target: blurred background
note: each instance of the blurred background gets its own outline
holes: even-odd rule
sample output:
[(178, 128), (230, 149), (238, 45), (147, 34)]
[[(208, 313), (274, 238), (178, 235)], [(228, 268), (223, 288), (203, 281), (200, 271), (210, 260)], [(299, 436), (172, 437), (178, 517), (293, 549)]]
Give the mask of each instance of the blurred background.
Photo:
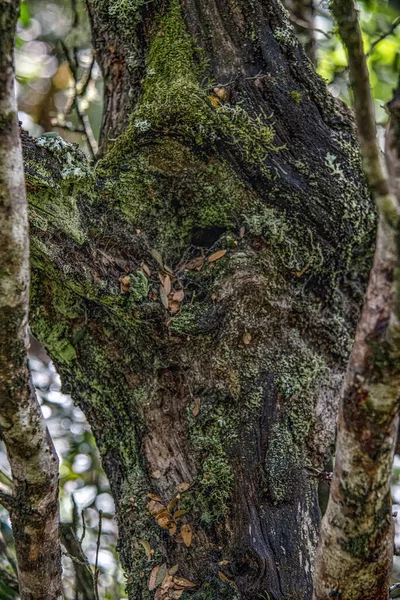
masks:
[[(79, 145), (90, 158), (95, 159), (102, 112), (102, 79), (91, 48), (89, 24), (84, 2), (80, 0), (33, 0), (22, 2), (16, 42), (16, 64), (19, 116), (23, 128), (36, 138), (45, 132), (55, 131), (68, 141)], [(114, 505), (91, 432), (83, 414), (73, 403), (72, 399), (62, 393), (60, 378), (42, 348), (32, 339), (30, 365), (39, 400), (60, 459), (60, 488), (61, 516), (67, 533), (72, 529), (76, 538), (82, 539), (83, 563), (87, 560), (93, 572), (98, 571), (98, 599), (120, 600), (124, 599), (124, 578), (117, 559), (117, 530), (114, 518)], [(386, 103), (391, 99), (399, 78), (400, 56), (400, 3), (370, 0), (358, 4), (368, 59), (380, 137), (383, 139), (387, 118)], [(321, 76), (325, 79), (332, 94), (351, 105), (346, 55), (330, 15), (327, 1), (319, 0), (313, 7), (308, 0), (286, 0), (296, 32)], [(0, 506), (0, 600), (17, 600), (15, 556), (8, 514)], [(65, 538), (64, 573), (64, 594), (66, 600), (90, 600), (90, 592), (85, 591), (78, 565), (68, 557), (71, 541)], [(400, 458), (396, 457), (393, 473), (393, 492), (394, 510), (400, 510)], [(6, 455), (0, 441), (0, 485), (9, 485), (10, 475)], [(400, 581), (400, 557), (395, 557), (393, 580)], [(396, 545), (400, 547), (400, 515), (397, 519)]]

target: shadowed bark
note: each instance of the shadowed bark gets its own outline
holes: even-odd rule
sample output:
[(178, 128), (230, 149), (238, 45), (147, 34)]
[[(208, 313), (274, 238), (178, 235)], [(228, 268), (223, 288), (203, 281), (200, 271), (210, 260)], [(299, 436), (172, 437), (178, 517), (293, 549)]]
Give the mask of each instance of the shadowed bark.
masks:
[(28, 226), (24, 176), (14, 86), (13, 51), (14, 33), (19, 7), (18, 1), (0, 2), (0, 363), (0, 435), (5, 444), (12, 474), (13, 494), (8, 497), (2, 492), (0, 500), (10, 512), (18, 565), (19, 592), (22, 600), (57, 600), (61, 598), (61, 556), (58, 531), (58, 460), (40, 411), (30, 379), (27, 364), (28, 330), (29, 260)]

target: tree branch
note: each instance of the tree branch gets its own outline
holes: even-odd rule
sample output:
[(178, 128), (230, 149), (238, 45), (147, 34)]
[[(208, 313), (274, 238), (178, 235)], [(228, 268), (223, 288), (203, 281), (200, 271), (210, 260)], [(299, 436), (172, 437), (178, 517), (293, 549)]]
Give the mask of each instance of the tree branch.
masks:
[(0, 351), (0, 433), (6, 447), (12, 473), (14, 500), (2, 496), (2, 500), (7, 503), (10, 511), (18, 565), (20, 594), (22, 600), (58, 600), (61, 596), (61, 556), (58, 531), (58, 459), (46, 427), (30, 380), (27, 362), (28, 330), (29, 268), (29, 250), (27, 208), (21, 147), (19, 135), (16, 101), (14, 91), (13, 49), (15, 28), (19, 10), (19, 1), (0, 1), (0, 138)]
[(335, 467), (328, 507), (322, 523), (315, 573), (314, 600), (339, 597), (343, 600), (387, 600), (393, 550), (393, 537), (391, 513), (390, 476), (397, 431), (400, 382), (400, 363), (399, 295), (396, 270), (400, 263), (396, 245), (399, 223), (398, 203), (385, 172), (376, 138), (376, 127), (366, 59), (356, 9), (352, 0), (333, 0), (333, 11), (338, 23), (340, 34), (347, 48), (357, 124), (366, 175), (380, 214), (375, 258), (350, 360), (339, 409), (338, 432)]

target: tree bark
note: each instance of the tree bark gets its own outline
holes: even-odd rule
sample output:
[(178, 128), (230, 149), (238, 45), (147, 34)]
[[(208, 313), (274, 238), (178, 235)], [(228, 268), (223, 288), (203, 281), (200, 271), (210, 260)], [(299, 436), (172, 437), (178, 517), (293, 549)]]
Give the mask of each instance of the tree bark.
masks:
[[(122, 561), (128, 576), (129, 599), (161, 598), (161, 587), (149, 590), (149, 575), (157, 565), (178, 566), (177, 574), (165, 574), (163, 590), (173, 599), (192, 581), (194, 599), (311, 598), (313, 564), (320, 518), (315, 480), (308, 469), (321, 470), (334, 442), (337, 402), (370, 267), (375, 229), (375, 214), (363, 175), (351, 117), (328, 93), (297, 42), (283, 7), (276, 1), (190, 0), (146, 3), (93, 0), (89, 4), (96, 49), (106, 80), (107, 106), (117, 107), (112, 115), (105, 114), (104, 158), (92, 169), (76, 149), (59, 138), (24, 139), (24, 153), (31, 210), (33, 282), (32, 329), (55, 361), (65, 386), (85, 412), (92, 427), (116, 503)], [(113, 77), (129, 81), (130, 96), (112, 86)], [(113, 49), (102, 45), (103, 37), (114, 41)]]
[(58, 459), (43, 419), (30, 379), (27, 361), (28, 334), (29, 278), (29, 247), (27, 206), (16, 100), (13, 61), (14, 32), (20, 5), (17, 1), (1, 1), (0, 6), (0, 435), (5, 444), (11, 468), (13, 485), (13, 495), (1, 494), (0, 500), (10, 512), (18, 565), (18, 577), (21, 600), (59, 600), (61, 596), (61, 554), (58, 530), (59, 519), (58, 502)]

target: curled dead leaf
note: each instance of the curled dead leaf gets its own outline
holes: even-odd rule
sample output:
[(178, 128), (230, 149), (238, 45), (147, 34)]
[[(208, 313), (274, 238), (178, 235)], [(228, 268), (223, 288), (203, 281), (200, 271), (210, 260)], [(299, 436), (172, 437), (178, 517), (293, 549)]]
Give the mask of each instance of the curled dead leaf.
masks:
[(129, 292), (130, 290), (130, 281), (131, 279), (129, 275), (127, 275), (125, 276), (120, 278), (120, 289), (122, 294), (125, 294)]
[(170, 511), (171, 512), (178, 502), (180, 498), (179, 494), (173, 498), (169, 503), (167, 507), (168, 511)]

